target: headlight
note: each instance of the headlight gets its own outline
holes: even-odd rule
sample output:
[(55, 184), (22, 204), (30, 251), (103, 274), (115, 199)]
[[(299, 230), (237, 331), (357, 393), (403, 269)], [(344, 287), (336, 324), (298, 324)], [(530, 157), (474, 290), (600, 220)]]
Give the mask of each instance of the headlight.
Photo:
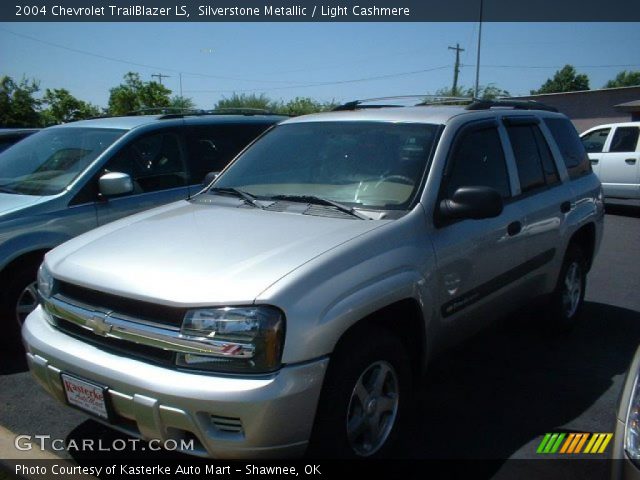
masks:
[(45, 298), (50, 297), (53, 292), (54, 282), (54, 278), (46, 267), (44, 263), (39, 267), (37, 278), (38, 291), (41, 296)]
[(215, 353), (199, 354), (179, 353), (176, 358), (177, 365), (183, 367), (234, 373), (263, 373), (277, 370), (280, 366), (284, 337), (285, 320), (281, 311), (273, 307), (259, 306), (255, 307), (233, 307), (198, 309), (188, 311), (185, 316), (181, 330), (181, 336), (186, 339), (200, 342), (214, 348)]
[(628, 457), (636, 462), (640, 461), (640, 391), (638, 387), (638, 377), (636, 377), (627, 416), (625, 435), (624, 447)]

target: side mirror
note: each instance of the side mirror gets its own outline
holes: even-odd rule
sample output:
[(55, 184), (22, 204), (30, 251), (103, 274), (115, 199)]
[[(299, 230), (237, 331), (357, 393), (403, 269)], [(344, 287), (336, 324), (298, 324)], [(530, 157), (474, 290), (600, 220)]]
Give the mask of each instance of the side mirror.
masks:
[(205, 175), (203, 182), (204, 185), (208, 185), (210, 184), (219, 176), (220, 172), (210, 172)]
[(134, 189), (133, 182), (129, 174), (118, 172), (110, 172), (102, 175), (99, 179), (99, 191), (102, 196), (109, 197), (131, 193)]
[(503, 201), (501, 196), (494, 188), (482, 186), (459, 187), (454, 193), (451, 199), (445, 199), (440, 202), (439, 209), (440, 216), (444, 219), (480, 219), (497, 217), (503, 212)]

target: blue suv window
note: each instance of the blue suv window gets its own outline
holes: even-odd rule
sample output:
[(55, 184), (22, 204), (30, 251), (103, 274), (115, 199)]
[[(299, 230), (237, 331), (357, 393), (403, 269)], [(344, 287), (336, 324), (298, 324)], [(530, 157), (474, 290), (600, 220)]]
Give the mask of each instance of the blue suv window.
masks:
[(0, 190), (6, 193), (17, 193), (31, 195), (53, 195), (61, 192), (105, 150), (123, 134), (124, 130), (70, 127), (54, 128), (43, 130), (23, 140), (4, 152), (0, 157)]
[(134, 193), (144, 193), (180, 187), (187, 185), (187, 172), (178, 137), (176, 133), (155, 133), (136, 140), (110, 160), (106, 167), (106, 171), (127, 173), (132, 177), (134, 185)]

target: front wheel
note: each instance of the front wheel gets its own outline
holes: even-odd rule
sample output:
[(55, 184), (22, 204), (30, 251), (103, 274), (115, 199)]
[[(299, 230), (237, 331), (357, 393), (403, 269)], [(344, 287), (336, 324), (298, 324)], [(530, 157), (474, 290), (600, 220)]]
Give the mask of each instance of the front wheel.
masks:
[(12, 344), (20, 344), (20, 329), (26, 318), (38, 305), (37, 282), (36, 284), (37, 271), (40, 261), (26, 263), (21, 265), (4, 274), (8, 284), (2, 293), (0, 293), (0, 320), (4, 323), (4, 327), (7, 335), (3, 337), (3, 343)]
[(319, 405), (310, 449), (311, 453), (329, 457), (363, 457), (382, 456), (389, 452), (400, 431), (403, 417), (409, 403), (411, 377), (409, 363), (402, 342), (392, 333), (382, 329), (374, 328), (351, 334), (347, 340), (341, 342), (333, 355), (327, 372)]

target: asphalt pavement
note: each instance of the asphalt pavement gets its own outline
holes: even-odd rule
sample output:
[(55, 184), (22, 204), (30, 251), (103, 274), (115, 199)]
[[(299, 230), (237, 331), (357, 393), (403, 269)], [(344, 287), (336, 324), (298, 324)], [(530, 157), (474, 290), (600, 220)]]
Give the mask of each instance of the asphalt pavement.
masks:
[[(427, 377), (420, 386), (415, 406), (412, 410), (407, 434), (396, 452), (400, 458), (455, 459), (536, 459), (535, 451), (545, 432), (614, 432), (616, 406), (628, 365), (640, 339), (640, 202), (608, 203), (603, 243), (589, 275), (582, 321), (573, 331), (559, 336), (551, 335), (540, 328), (539, 312), (530, 309), (502, 321), (435, 359), (431, 365)], [(32, 435), (44, 434), (67, 440), (118, 438), (124, 437), (78, 412), (60, 405), (46, 395), (30, 376), (20, 349), (0, 351), (0, 431)], [(590, 478), (607, 478), (606, 468), (591, 468)], [(138, 453), (150, 458), (163, 458), (161, 453)], [(9, 442), (7, 435), (0, 435), (0, 446)], [(56, 455), (69, 458), (69, 452), (57, 450)], [(78, 452), (70, 456), (82, 462)]]

